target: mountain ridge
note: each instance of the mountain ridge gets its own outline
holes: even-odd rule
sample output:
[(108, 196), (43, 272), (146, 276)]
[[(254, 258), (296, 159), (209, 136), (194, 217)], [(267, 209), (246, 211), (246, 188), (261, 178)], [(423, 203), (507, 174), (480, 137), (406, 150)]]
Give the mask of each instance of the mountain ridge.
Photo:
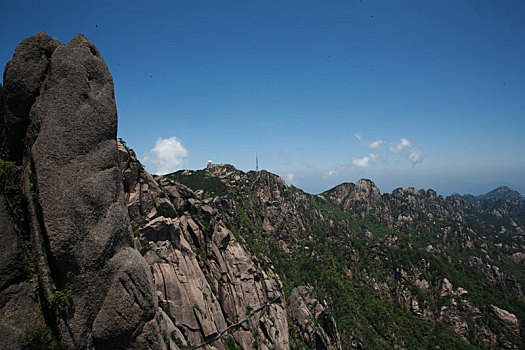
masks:
[[(426, 191), (435, 192), (437, 196), (442, 196), (443, 198), (456, 197), (464, 199), (468, 198), (483, 199), (506, 199), (510, 200), (515, 199), (525, 199), (525, 198), (519, 191), (515, 190), (509, 186), (503, 185), (490, 190), (484, 194), (474, 195), (468, 193), (462, 194), (455, 192), (446, 196), (439, 194), (432, 188), (424, 188), (418, 189), (415, 187), (410, 186), (406, 187), (398, 187), (389, 192), (386, 191), (382, 194), (391, 194), (397, 191)], [(310, 193), (292, 184), (288, 185), (295, 187), (308, 194), (315, 195), (323, 195), (328, 192), (335, 190), (341, 186), (354, 188), (357, 183), (368, 182), (374, 187), (381, 191), (372, 179), (362, 178), (355, 182), (345, 181), (326, 190), (318, 193)], [(276, 176), (286, 182), (282, 177), (265, 169), (257, 170), (250, 170), (246, 171), (238, 169), (232, 164), (226, 163), (221, 164), (212, 164), (207, 167), (210, 168), (223, 168), (238, 171), (246, 174), (259, 171), (263, 172), (267, 172)], [(202, 168), (200, 169), (182, 169), (162, 175), (152, 175), (156, 177), (171, 176), (176, 173), (185, 172), (191, 172), (205, 170), (208, 168)]]
[[(487, 278), (494, 283), (508, 273), (507, 279), (515, 273), (515, 267), (497, 271), (500, 277), (484, 269), (482, 261), (488, 259), (488, 267), (497, 261), (485, 254), (487, 237), (497, 247), (506, 247), (508, 261), (521, 261), (524, 229), (519, 215), (510, 214), (509, 209), (524, 213), (524, 202), (482, 200), (473, 205), (455, 196), (441, 197), (432, 190), (418, 190), (414, 188), (398, 189), (382, 195), (370, 180), (341, 184), (319, 195), (311, 195), (286, 184), (283, 179), (271, 173), (243, 172), (230, 167), (219, 168), (184, 172), (189, 177), (195, 174), (217, 178), (234, 191), (237, 205), (242, 205), (244, 214), (229, 219), (232, 223), (252, 220), (261, 224), (260, 229), (254, 227), (256, 234), (245, 237), (252, 249), (267, 254), (276, 266), (284, 263), (285, 268), (276, 270), (282, 276), (288, 275), (295, 264), (281, 254), (303, 255), (304, 249), (311, 252), (319, 251), (319, 244), (341, 251), (348, 260), (364, 267), (377, 269), (376, 263), (363, 252), (377, 249), (376, 258), (389, 256), (395, 260), (380, 267), (378, 276), (360, 268), (337, 272), (338, 276), (355, 275), (364, 286), (372, 287), (373, 292), (397, 300), (426, 323), (441, 324), (454, 330), (461, 338), (483, 347), (503, 346), (508, 340), (499, 340), (489, 329), (474, 320), (486, 313), (478, 307), (483, 305), (483, 300), (492, 300), (494, 306), (485, 312), (496, 315), (502, 299), (491, 296), (476, 286), (477, 280)], [(442, 277), (436, 281), (434, 272), (426, 277), (431, 279), (408, 277), (407, 272), (419, 271), (415, 276), (428, 274), (418, 261), (402, 257), (422, 254)], [(518, 293), (514, 303), (523, 303), (522, 278), (506, 281), (510, 294)], [(427, 306), (440, 301), (448, 295), (458, 296), (456, 304), (443, 304), (442, 312), (433, 311)], [(464, 274), (450, 274), (457, 269), (473, 269), (477, 271), (465, 280)], [(321, 232), (326, 230), (340, 239), (315, 237), (312, 232)], [(295, 286), (294, 278), (284, 278), (285, 294)], [(353, 337), (355, 343), (372, 346), (373, 340), (360, 337)], [(500, 228), (494, 223), (503, 222), (509, 241), (499, 236)], [(416, 289), (405, 290), (397, 285), (399, 278)], [(348, 286), (349, 281), (339, 281), (341, 288), (363, 288), (356, 285)], [(469, 338), (468, 331), (486, 334), (478, 339)], [(462, 319), (460, 309), (468, 310), (469, 317)], [(520, 333), (515, 322), (513, 337)], [(463, 258), (462, 250), (474, 255)], [(503, 251), (490, 253), (502, 258)], [(276, 248), (265, 248), (273, 240)], [(439, 337), (450, 338), (444, 330)], [(299, 272), (296, 280), (305, 281)], [(349, 236), (341, 236), (338, 232), (348, 232)], [(513, 306), (513, 310), (519, 313), (520, 307)], [(425, 338), (432, 343), (431, 333)], [(453, 292), (443, 292), (452, 288), (458, 288)], [(305, 246), (300, 241), (313, 242)], [(402, 322), (412, 322), (408, 316)], [(421, 297), (422, 293), (431, 293), (426, 297)], [(185, 182), (184, 177), (179, 177), (178, 181)], [(205, 191), (200, 193), (205, 197), (209, 195)], [(303, 263), (309, 266), (309, 257)], [(324, 289), (318, 285), (316, 291)], [(177, 173), (166, 176), (176, 177)]]

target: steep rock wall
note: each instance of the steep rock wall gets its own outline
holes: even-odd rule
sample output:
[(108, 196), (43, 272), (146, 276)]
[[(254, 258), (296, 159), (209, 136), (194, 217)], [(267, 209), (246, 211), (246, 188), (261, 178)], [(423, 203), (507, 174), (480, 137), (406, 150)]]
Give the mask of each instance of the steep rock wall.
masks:
[[(15, 162), (21, 169), (20, 186), (32, 249), (29, 255), (33, 261), (38, 278), (34, 283), (39, 292), (42, 314), (65, 349), (117, 348), (160, 349), (166, 346), (161, 337), (152, 276), (146, 262), (132, 246), (132, 234), (126, 207), (118, 158), (116, 138), (117, 117), (112, 78), (97, 48), (81, 34), (77, 35), (66, 46), (42, 32), (24, 40), (17, 48), (4, 73), (7, 112), (3, 122), (4, 147), (8, 160)], [(3, 238), (11, 234), (9, 230), (2, 233)]]
[(202, 200), (186, 187), (168, 179), (159, 178), (159, 183), (140, 166), (133, 151), (121, 146), (119, 149), (129, 211), (135, 230), (137, 246), (152, 268), (160, 304), (170, 319), (169, 329), (173, 329), (172, 337), (179, 343), (205, 348), (223, 348), (236, 344), (244, 349), (289, 349), (287, 314), (280, 279), (271, 268), (263, 268), (260, 261), (250, 253), (240, 236), (236, 235), (219, 220), (211, 198)]

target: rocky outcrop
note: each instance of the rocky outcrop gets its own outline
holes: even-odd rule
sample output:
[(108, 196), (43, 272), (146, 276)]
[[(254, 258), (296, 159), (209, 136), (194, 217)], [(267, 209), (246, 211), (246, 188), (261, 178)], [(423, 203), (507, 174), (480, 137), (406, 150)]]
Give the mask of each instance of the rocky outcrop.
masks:
[(153, 282), (149, 267), (137, 251), (132, 248), (132, 235), (126, 207), (118, 158), (116, 138), (117, 118), (112, 78), (99, 52), (93, 44), (79, 33), (65, 46), (41, 32), (23, 41), (18, 47), (4, 74), (7, 114), (5, 121), (7, 137), (4, 145), (8, 158), (21, 166), (20, 188), (25, 201), (32, 249), (31, 256), (35, 263), (40, 293), (42, 310), (48, 324), (52, 326), (61, 346), (66, 349), (117, 348), (162, 348)]
[(344, 202), (348, 197), (354, 190), (356, 186), (354, 183), (343, 183), (322, 194), (323, 198), (324, 198), (338, 205)]
[(496, 316), (500, 323), (505, 329), (508, 332), (515, 337), (520, 337), (520, 324), (518, 318), (513, 314), (506, 310), (500, 308), (494, 305), (491, 305), (491, 309)]
[(5, 150), (9, 159), (21, 163), (22, 156), (24, 148), (24, 140), (29, 122), (29, 114), (33, 104), (39, 95), (49, 67), (51, 56), (60, 43), (57, 39), (49, 37), (46, 33), (38, 33), (22, 41), (16, 49), (12, 60), (7, 63), (4, 73), (5, 99), (7, 110), (4, 121), (5, 125), (2, 135), (5, 143)]
[(251, 254), (242, 238), (230, 230), (217, 215), (212, 198), (202, 200), (186, 187), (166, 177), (161, 177), (158, 182), (142, 168), (133, 151), (121, 145), (119, 150), (126, 191), (128, 210), (135, 226), (136, 244), (153, 271), (157, 293), (163, 312), (167, 315), (166, 324), (172, 336), (172, 346), (176, 343), (199, 347), (224, 349), (226, 345), (236, 344), (245, 349), (289, 349), (288, 330), (285, 302), (279, 278), (268, 265)]
[(299, 329), (299, 335), (310, 349), (343, 349), (335, 321), (322, 304), (315, 298), (313, 287), (302, 286), (294, 289), (291, 293), (289, 300), (289, 315), (292, 319), (294, 323)]
[(322, 193), (321, 196), (331, 202), (341, 207), (346, 212), (360, 218), (364, 218), (372, 212), (374, 213), (373, 219), (378, 222), (377, 218), (386, 219), (389, 223), (393, 222), (391, 210), (381, 194), (379, 189), (371, 180), (365, 179), (360, 179), (356, 184), (350, 183), (344, 183)]
[(26, 330), (34, 326), (40, 326), (44, 324), (44, 319), (39, 306), (31, 296), (32, 292), (32, 277), (23, 241), (12, 218), (6, 198), (0, 195), (0, 314), (0, 343), (3, 349), (19, 349), (18, 340)]

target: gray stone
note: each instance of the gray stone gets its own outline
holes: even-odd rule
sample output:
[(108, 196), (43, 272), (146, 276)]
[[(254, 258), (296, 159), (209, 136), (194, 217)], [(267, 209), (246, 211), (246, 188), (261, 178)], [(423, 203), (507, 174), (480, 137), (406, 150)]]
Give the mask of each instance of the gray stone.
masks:
[[(0, 292), (1, 292), (11, 285), (25, 280), (28, 276), (28, 272), (26, 269), (26, 262), (25, 255), (23, 250), (21, 237), (17, 235), (11, 215), (8, 209), (7, 202), (3, 195), (0, 194), (0, 273)], [(1, 297), (0, 299), (0, 308), (2, 304)]]
[(93, 324), (93, 341), (96, 348), (129, 349), (134, 348), (139, 349), (144, 348), (140, 344), (146, 339), (151, 339), (153, 344), (159, 344), (160, 331), (158, 324), (146, 326), (143, 320), (150, 320), (155, 322), (156, 308), (153, 279), (147, 272), (149, 268), (144, 260), (137, 251), (131, 248), (124, 248), (108, 262), (108, 269), (115, 271), (113, 275), (113, 280), (109, 282), (110, 287)]
[(140, 231), (140, 236), (149, 241), (164, 241), (168, 240), (177, 245), (179, 245), (180, 239), (180, 229), (174, 224), (177, 223), (178, 225), (178, 219), (175, 220), (175, 222), (169, 218), (161, 217), (157, 217), (151, 221), (144, 227)]
[(21, 238), (16, 231), (4, 196), (0, 194), (0, 343), (3, 349), (19, 349), (18, 337), (27, 329), (33, 326), (43, 324), (44, 320), (37, 303), (31, 298), (32, 288), (32, 283), (27, 281), (29, 274), (27, 261), (22, 246)]
[(494, 305), (491, 305), (491, 308), (494, 314), (498, 319), (500, 323), (512, 336), (516, 337), (520, 337), (520, 324), (518, 318), (513, 314), (506, 310), (500, 308)]
[(58, 40), (50, 37), (44, 33), (39, 33), (25, 39), (18, 45), (12, 59), (6, 66), (4, 73), (4, 78), (5, 98), (7, 107), (5, 125), (5, 135), (2, 135), (6, 144), (6, 152), (9, 159), (20, 162), (23, 150), (23, 142), (29, 120), (29, 112), (36, 98), (40, 93), (41, 87), (48, 69), (51, 55), (60, 44)]
[[(156, 298), (149, 268), (138, 252), (132, 249), (132, 233), (126, 208), (116, 143), (117, 115), (111, 74), (96, 47), (82, 35), (77, 35), (65, 46), (44, 34), (38, 34), (22, 42), (5, 72), (7, 94), (21, 95), (19, 99), (11, 97), (7, 99), (7, 107), (11, 114), (21, 120), (29, 120), (24, 142), (23, 167), (23, 187), (31, 218), (31, 233), (37, 242), (48, 242), (44, 245), (33, 244), (39, 273), (48, 280), (43, 285), (43, 295), (48, 299), (53, 292), (51, 282), (55, 285), (57, 290), (71, 291), (73, 297), (65, 306), (66, 311), (54, 310), (61, 346), (66, 349), (117, 348), (163, 348), (156, 312)], [(29, 189), (29, 180), (34, 184), (34, 191)], [(37, 219), (35, 207), (40, 211)]]
[(343, 349), (335, 321), (330, 314), (326, 311), (324, 306), (315, 298), (313, 287), (302, 286), (294, 289), (289, 298), (289, 307), (288, 311), (290, 316), (294, 323), (298, 328), (301, 338), (304, 339), (308, 346), (313, 349)]
[(0, 344), (3, 349), (19, 349), (20, 345), (18, 340), (20, 335), (33, 326), (44, 326), (44, 318), (36, 301), (31, 298), (32, 286), (30, 282), (19, 282), (21, 283), (11, 285), (1, 292), (2, 306), (0, 309)]

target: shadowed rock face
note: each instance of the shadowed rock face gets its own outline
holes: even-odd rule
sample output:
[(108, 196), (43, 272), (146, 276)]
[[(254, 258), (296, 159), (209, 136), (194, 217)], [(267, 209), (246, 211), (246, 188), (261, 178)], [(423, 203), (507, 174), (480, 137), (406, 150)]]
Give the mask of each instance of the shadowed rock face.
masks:
[(18, 162), (22, 160), (23, 144), (29, 119), (29, 112), (37, 96), (38, 96), (48, 68), (51, 56), (54, 51), (60, 44), (58, 40), (50, 37), (44, 33), (39, 33), (23, 40), (16, 49), (12, 60), (6, 66), (4, 73), (5, 97), (7, 106), (6, 125), (3, 136), (9, 158)]
[(30, 273), (24, 251), (22, 239), (18, 234), (5, 198), (0, 195), (0, 343), (3, 349), (18, 349), (18, 336), (26, 329), (36, 324), (42, 324), (44, 321), (38, 305), (30, 296), (32, 285), (29, 281)]
[(302, 338), (309, 347), (313, 349), (343, 349), (343, 347), (338, 333), (336, 324), (331, 315), (326, 312), (325, 308), (314, 296), (314, 291), (312, 287), (301, 286), (294, 289), (291, 294), (289, 300), (289, 315), (293, 321), (298, 326)]
[[(131, 229), (125, 203), (116, 143), (117, 117), (111, 74), (96, 47), (82, 35), (75, 36), (66, 46), (42, 32), (23, 41), (17, 49), (4, 74), (7, 107), (5, 147), (9, 158), (22, 165), (21, 186), (28, 210), (33, 251), (43, 297), (51, 307), (43, 309), (48, 319), (56, 319), (56, 332), (63, 347), (68, 349), (107, 348), (160, 348), (164, 346), (160, 337), (153, 280), (148, 265), (132, 245)], [(72, 297), (61, 311), (52, 300), (56, 290), (71, 291)]]

